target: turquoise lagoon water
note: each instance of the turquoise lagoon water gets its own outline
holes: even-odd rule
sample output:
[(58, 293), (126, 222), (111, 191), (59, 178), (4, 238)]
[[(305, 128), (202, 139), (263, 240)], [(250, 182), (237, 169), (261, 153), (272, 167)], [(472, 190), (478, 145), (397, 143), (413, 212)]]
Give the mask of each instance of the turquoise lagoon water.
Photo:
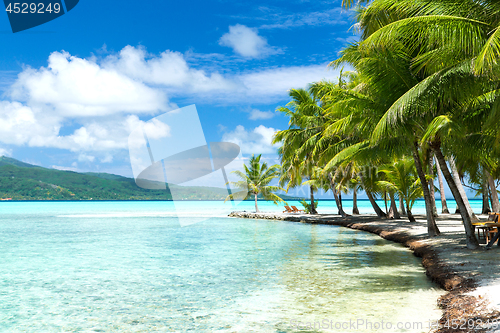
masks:
[[(427, 332), (428, 320), (437, 320), (441, 314), (436, 308), (436, 299), (443, 293), (427, 279), (418, 259), (402, 246), (388, 242), (374, 235), (339, 227), (258, 220), (248, 220), (217, 217), (181, 229), (169, 202), (3, 202), (0, 206), (0, 332), (306, 332), (346, 332), (350, 329), (335, 329), (334, 323), (346, 323), (356, 321), (359, 325), (355, 331), (375, 331), (368, 326), (383, 321), (390, 324), (421, 322), (424, 328), (391, 330), (398, 332)], [(209, 202), (184, 202), (178, 209), (180, 214), (202, 216), (217, 203)], [(322, 328), (296, 330), (314, 323), (322, 322)], [(261, 208), (273, 208), (268, 203), (262, 203)]]

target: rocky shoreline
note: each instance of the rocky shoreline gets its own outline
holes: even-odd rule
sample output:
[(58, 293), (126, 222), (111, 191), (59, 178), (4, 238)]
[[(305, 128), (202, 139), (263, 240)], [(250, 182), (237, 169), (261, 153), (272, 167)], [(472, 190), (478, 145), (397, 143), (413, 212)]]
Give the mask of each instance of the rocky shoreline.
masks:
[[(487, 284), (489, 277), (481, 273), (481, 267), (484, 260), (490, 260), (491, 255), (500, 257), (500, 248), (487, 253), (484, 249), (474, 250), (467, 250), (464, 241), (460, 239), (460, 230), (459, 217), (451, 215), (442, 216), (436, 220), (442, 232), (441, 236), (430, 238), (426, 235), (425, 216), (417, 216), (417, 223), (410, 223), (406, 220), (386, 220), (370, 215), (349, 216), (344, 218), (337, 215), (316, 215), (238, 212), (233, 212), (228, 216), (239, 218), (274, 220), (304, 223), (332, 225), (370, 232), (390, 241), (400, 243), (413, 251), (414, 255), (422, 259), (422, 264), (428, 276), (447, 292), (438, 301), (438, 305), (443, 309), (443, 315), (440, 321), (441, 327), (434, 332), (492, 332), (499, 328), (485, 323), (500, 321), (500, 313), (487, 297), (473, 293), (478, 286)], [(473, 329), (464, 324), (455, 329), (451, 323), (472, 323), (476, 323)], [(464, 258), (457, 260), (457, 256), (453, 255), (454, 251), (458, 252)], [(474, 263), (474, 257), (479, 259)], [(495, 272), (490, 272), (493, 277)]]

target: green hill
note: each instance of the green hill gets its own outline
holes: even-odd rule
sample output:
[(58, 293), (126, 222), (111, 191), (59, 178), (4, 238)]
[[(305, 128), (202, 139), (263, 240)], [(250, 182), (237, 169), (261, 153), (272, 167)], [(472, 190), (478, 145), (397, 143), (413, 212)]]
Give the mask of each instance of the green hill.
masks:
[(39, 166), (33, 165), (19, 161), (15, 159), (3, 156), (0, 156), (0, 167), (6, 165), (12, 165), (21, 167), (34, 168), (40, 168)]
[[(81, 173), (49, 169), (29, 164), (8, 157), (0, 157), (0, 199), (10, 198), (14, 200), (171, 200), (172, 197), (169, 190), (148, 190), (140, 188), (136, 185), (134, 179), (106, 173)], [(168, 186), (178, 192), (182, 200), (223, 200), (227, 195), (226, 189), (210, 187), (185, 187), (173, 185)], [(281, 196), (286, 200), (291, 200), (289, 196)]]
[[(25, 163), (10, 158), (0, 157), (0, 199), (10, 198), (14, 200), (172, 200), (169, 191), (163, 190), (148, 190), (140, 188), (136, 185), (134, 179), (105, 173), (80, 173), (43, 168)], [(179, 189), (183, 200), (217, 200), (224, 199), (227, 194), (225, 189), (205, 187), (182, 187), (170, 185)]]

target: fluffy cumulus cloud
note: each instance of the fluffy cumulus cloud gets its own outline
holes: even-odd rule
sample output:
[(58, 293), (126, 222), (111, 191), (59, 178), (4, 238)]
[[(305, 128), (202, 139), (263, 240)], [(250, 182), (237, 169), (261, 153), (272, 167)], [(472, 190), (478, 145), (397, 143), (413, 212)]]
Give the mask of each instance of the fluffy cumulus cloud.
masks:
[(0, 140), (2, 143), (16, 145), (24, 145), (33, 143), (40, 139), (41, 140), (45, 138), (57, 135), (61, 126), (60, 122), (61, 118), (48, 115), (44, 115), (40, 109), (30, 107), (18, 102), (0, 101)]
[(190, 67), (182, 53), (171, 51), (166, 51), (157, 56), (148, 54), (144, 48), (138, 47), (127, 46), (116, 55), (112, 55), (106, 58), (103, 62), (103, 66), (107, 69), (121, 73), (140, 82), (156, 85), (161, 85), (171, 89), (177, 90), (188, 91), (192, 93), (224, 90), (222, 91), (232, 90), (236, 87), (237, 83), (230, 79), (224, 77), (218, 72), (208, 73), (203, 70)]
[(219, 43), (222, 46), (226, 46), (232, 48), (234, 52), (244, 57), (252, 58), (256, 58), (277, 52), (277, 51), (269, 46), (266, 39), (258, 35), (258, 31), (256, 30), (240, 24), (238, 24), (229, 27), (229, 32), (225, 34), (220, 38)]
[(142, 82), (138, 81), (115, 69), (101, 66), (94, 60), (82, 59), (65, 52), (53, 52), (48, 59), (48, 66), (39, 69), (27, 68), (19, 75), (17, 80), (10, 89), (10, 96), (15, 100), (25, 102), (29, 105), (43, 105), (51, 107), (61, 116), (70, 117), (88, 117), (108, 115), (120, 113), (151, 113), (168, 109), (166, 96), (159, 91), (148, 86)]
[[(112, 117), (103, 117), (96, 119), (83, 118), (80, 126), (67, 135), (60, 135), (60, 130), (67, 119), (51, 115), (43, 109), (33, 108), (17, 102), (0, 101), (0, 139), (2, 143), (20, 146), (58, 148), (78, 152), (103, 152), (128, 148), (128, 136), (132, 129), (144, 125), (150, 132), (159, 137), (168, 135), (169, 131), (168, 125), (155, 121), (147, 123), (141, 120), (135, 115), (119, 115)], [(109, 154), (102, 158), (109, 161)], [(85, 157), (85, 161), (92, 161)]]
[(272, 140), (274, 133), (278, 130), (261, 125), (251, 130), (246, 130), (243, 125), (238, 125), (234, 131), (224, 133), (222, 141), (235, 143), (239, 145), (243, 154), (271, 154), (276, 153), (277, 147), (272, 145)]
[[(335, 80), (339, 72), (328, 71), (325, 64), (306, 66), (260, 69), (236, 73), (219, 73), (211, 67), (201, 69), (188, 61), (188, 56), (168, 50), (160, 54), (149, 54), (144, 47), (127, 46), (120, 51), (102, 58), (81, 58), (65, 52), (54, 52), (49, 56), (47, 66), (39, 68), (26, 67), (18, 76), (6, 93), (9, 100), (0, 101), (0, 145), (59, 148), (72, 151), (80, 163), (111, 163), (116, 151), (128, 149), (128, 135), (139, 126), (147, 126), (148, 133), (159, 138), (169, 135), (170, 129), (167, 124), (153, 121), (145, 124), (142, 120), (178, 107), (169, 100), (174, 97), (202, 99), (204, 103), (211, 102), (221, 102), (225, 104), (260, 103), (276, 102), (287, 99), (287, 91), (291, 88), (305, 87), (310, 82), (326, 79)], [(223, 128), (224, 140), (239, 143), (247, 153), (270, 153), (276, 151), (270, 144), (274, 129), (262, 126), (249, 130), (239, 125), (234, 131), (228, 132)], [(242, 54), (250, 57), (262, 55), (269, 46), (256, 31), (244, 26), (234, 26), (222, 40)], [(275, 113), (256, 109), (250, 111), (249, 118), (255, 120), (270, 119)], [(0, 154), (8, 154), (12, 151), (0, 149)], [(249, 45), (237, 44), (243, 41)]]

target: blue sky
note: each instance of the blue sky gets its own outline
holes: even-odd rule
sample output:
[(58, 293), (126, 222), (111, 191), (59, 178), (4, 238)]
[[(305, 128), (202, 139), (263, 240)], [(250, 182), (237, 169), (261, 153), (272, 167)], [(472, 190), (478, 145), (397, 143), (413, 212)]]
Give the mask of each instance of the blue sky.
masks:
[(6, 12), (0, 19), (0, 36), (4, 47), (0, 48), (0, 154), (42, 166), (79, 171), (100, 171), (132, 176), (127, 147), (127, 137), (133, 124), (150, 119), (167, 111), (193, 104), (197, 106), (207, 141), (232, 141), (240, 144), (244, 154), (263, 153), (269, 159), (275, 158), (275, 148), (269, 144), (274, 130), (287, 128), (287, 119), (274, 111), (276, 107), (288, 103), (287, 89), (305, 87), (308, 83), (324, 79), (335, 80), (339, 73), (325, 67), (354, 36), (350, 28), (352, 24), (352, 13), (341, 10), (340, 1), (264, 1), (260, 2), (204, 1), (175, 2), (171, 1), (106, 1), (82, 0), (72, 11), (55, 20), (29, 30), (12, 34)]

